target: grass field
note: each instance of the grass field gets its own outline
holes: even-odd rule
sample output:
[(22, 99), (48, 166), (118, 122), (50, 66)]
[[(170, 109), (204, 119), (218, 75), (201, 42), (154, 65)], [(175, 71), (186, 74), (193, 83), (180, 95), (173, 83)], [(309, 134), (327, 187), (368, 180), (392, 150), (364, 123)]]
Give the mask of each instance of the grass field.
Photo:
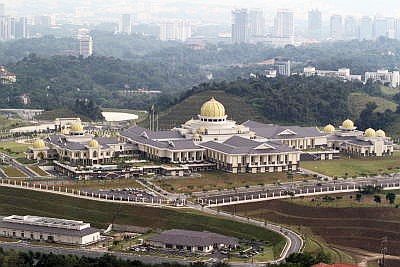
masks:
[(163, 209), (111, 203), (100, 202), (69, 197), (46, 193), (0, 187), (0, 215), (6, 215), (15, 214), (24, 215), (28, 214), (33, 215), (56, 217), (71, 219), (77, 219), (87, 221), (98, 227), (106, 227), (111, 223), (149, 227), (156, 229), (171, 229), (176, 228), (203, 231), (205, 230), (246, 239), (265, 240), (274, 246), (275, 256), (278, 256), (285, 243), (284, 239), (279, 235), (259, 227), (206, 215), (196, 211), (186, 210)]
[[(242, 174), (233, 174), (225, 172), (203, 172), (200, 177), (180, 178), (171, 178), (167, 179), (163, 178), (156, 180), (156, 183), (164, 189), (171, 192), (186, 193), (203, 191), (227, 189), (234, 189), (240, 187), (269, 184), (280, 182), (287, 182), (288, 178), (286, 173), (264, 173), (252, 174), (248, 173)], [(310, 176), (294, 175), (293, 180), (301, 180), (310, 179)]]
[(400, 153), (396, 152), (392, 157), (387, 157), (379, 159), (344, 159), (324, 161), (304, 161), (299, 165), (303, 168), (307, 169), (324, 174), (329, 176), (344, 177), (349, 176), (347, 177), (359, 176), (372, 175), (382, 173), (392, 173), (400, 170)]
[(7, 142), (0, 142), (0, 151), (9, 155), (16, 158), (20, 158), (25, 156), (24, 151), (25, 153), (29, 146), (30, 145), (9, 141), (5, 141)]
[[(347, 247), (367, 250), (373, 252), (379, 252), (380, 250), (382, 237), (389, 236), (388, 246), (389, 250), (388, 253), (392, 255), (400, 255), (400, 209), (393, 207), (347, 207), (343, 208), (339, 207), (316, 207), (285, 201), (276, 200), (278, 201), (268, 201), (230, 206), (222, 207), (223, 210), (249, 217), (265, 220), (285, 225), (289, 225), (302, 232), (306, 229), (310, 229), (312, 236), (318, 237), (319, 243), (324, 242), (330, 247)], [(312, 249), (319, 245), (309, 241), (308, 249)]]
[(22, 121), (24, 120), (18, 119), (8, 118), (4, 116), (0, 115), (0, 130), (5, 130), (29, 125), (29, 123)]
[(203, 103), (207, 101), (212, 97), (214, 97), (219, 101), (224, 104), (228, 117), (233, 119), (239, 122), (243, 122), (249, 119), (256, 120), (262, 122), (267, 120), (258, 110), (250, 104), (244, 101), (244, 99), (234, 95), (230, 95), (222, 91), (204, 91), (189, 97), (185, 99), (180, 103), (170, 108), (160, 115), (160, 127), (164, 129), (170, 129), (187, 121), (191, 118), (197, 116)]
[(48, 176), (49, 174), (41, 169), (41, 168), (35, 165), (33, 166), (32, 166), (27, 167), (36, 173), (40, 176)]
[(7, 166), (6, 166), (2, 168), (5, 174), (9, 177), (27, 177), (27, 175), (26, 175), (17, 169), (13, 167)]
[(361, 111), (366, 108), (365, 107), (368, 102), (375, 102), (378, 106), (375, 111), (378, 112), (383, 112), (387, 109), (394, 111), (396, 110), (397, 106), (394, 102), (381, 97), (377, 97), (366, 95), (368, 94), (360, 93), (352, 93), (349, 97), (349, 106), (351, 114), (356, 118), (360, 115)]

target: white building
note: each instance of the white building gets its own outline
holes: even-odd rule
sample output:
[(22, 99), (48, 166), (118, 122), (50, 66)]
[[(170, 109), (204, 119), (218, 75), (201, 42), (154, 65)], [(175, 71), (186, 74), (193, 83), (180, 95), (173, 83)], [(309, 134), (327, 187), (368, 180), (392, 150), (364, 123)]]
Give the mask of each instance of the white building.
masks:
[(24, 216), (12, 215), (11, 216), (3, 217), (0, 222), (0, 236), (37, 241), (43, 241), (67, 244), (76, 245), (87, 245), (100, 241), (100, 233), (98, 229), (91, 227), (91, 225), (82, 221), (70, 220), (54, 218), (33, 216), (29, 215)]
[(328, 77), (336, 78), (341, 79), (345, 81), (353, 81), (357, 80), (358, 81), (362, 81), (362, 76), (360, 75), (352, 75), (350, 69), (348, 68), (340, 68), (336, 71), (337, 70), (318, 70), (314, 67), (305, 67), (303, 70), (303, 75), (307, 77), (315, 76)]
[(327, 134), (328, 143), (328, 147), (338, 150), (345, 154), (358, 157), (367, 157), (372, 156), (379, 157), (392, 155), (393, 151), (393, 143), (390, 137), (387, 137), (383, 130), (376, 130), (369, 128), (364, 131), (359, 131), (351, 120), (347, 119), (342, 124), (337, 130), (333, 125), (329, 124), (323, 128), (323, 132)]
[(119, 31), (120, 33), (131, 34), (132, 30), (132, 24), (131, 15), (129, 14), (122, 14), (121, 17), (121, 19), (119, 27)]
[(166, 22), (161, 24), (160, 27), (160, 40), (167, 41), (185, 41), (189, 38), (190, 38), (192, 33), (192, 29), (190, 21), (182, 20), (175, 20), (177, 21)]
[(378, 70), (375, 72), (366, 72), (365, 75), (365, 81), (366, 83), (369, 79), (375, 82), (380, 82), (383, 84), (388, 84), (392, 87), (399, 87), (400, 83), (400, 72), (398, 71), (389, 72), (388, 70)]
[(79, 44), (80, 48), (79, 53), (82, 57), (86, 58), (92, 55), (93, 53), (93, 40), (91, 36), (89, 35), (84, 35), (86, 36), (81, 36), (81, 38), (79, 40)]

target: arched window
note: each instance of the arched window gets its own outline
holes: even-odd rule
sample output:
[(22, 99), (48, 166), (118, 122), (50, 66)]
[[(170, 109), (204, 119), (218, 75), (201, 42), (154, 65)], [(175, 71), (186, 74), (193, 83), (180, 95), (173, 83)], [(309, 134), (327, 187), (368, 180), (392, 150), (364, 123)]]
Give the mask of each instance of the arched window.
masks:
[(97, 154), (98, 155), (97, 151), (94, 151), (93, 154), (93, 158), (97, 158)]

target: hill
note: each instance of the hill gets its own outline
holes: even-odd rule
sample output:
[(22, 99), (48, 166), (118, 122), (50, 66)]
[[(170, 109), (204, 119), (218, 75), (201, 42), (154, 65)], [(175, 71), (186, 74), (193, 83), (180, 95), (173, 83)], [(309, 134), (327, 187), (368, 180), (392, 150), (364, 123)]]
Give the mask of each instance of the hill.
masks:
[(244, 98), (227, 93), (223, 91), (217, 91), (207, 90), (187, 97), (177, 104), (173, 105), (160, 115), (159, 121), (161, 129), (170, 129), (183, 123), (198, 114), (203, 103), (213, 97), (224, 104), (228, 117), (238, 122), (243, 122), (249, 119), (265, 122), (269, 121), (261, 114), (262, 113), (249, 103)]
[(374, 102), (376, 103), (378, 107), (373, 111), (377, 112), (383, 112), (388, 109), (392, 111), (396, 111), (397, 105), (397, 104), (392, 101), (386, 99), (381, 97), (373, 96), (368, 95), (364, 93), (356, 92), (358, 93), (353, 93), (349, 95), (349, 99), (348, 97), (350, 111), (353, 116), (357, 118), (365, 107), (369, 102)]

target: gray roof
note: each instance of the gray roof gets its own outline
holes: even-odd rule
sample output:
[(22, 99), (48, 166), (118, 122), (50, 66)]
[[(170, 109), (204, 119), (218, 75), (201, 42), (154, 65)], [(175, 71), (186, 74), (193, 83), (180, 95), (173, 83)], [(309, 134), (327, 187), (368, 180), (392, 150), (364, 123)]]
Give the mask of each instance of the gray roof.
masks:
[[(62, 135), (53, 135), (51, 136), (50, 136), (46, 139), (44, 141), (48, 142), (61, 148), (63, 148), (71, 150), (85, 150), (87, 145), (87, 142), (73, 142), (67, 141), (65, 137)], [(98, 138), (94, 138), (94, 140), (98, 141), (100, 147), (104, 149), (109, 147), (110, 144), (118, 144), (120, 143), (117, 138), (100, 137)]]
[(80, 237), (92, 234), (100, 231), (96, 228), (90, 227), (80, 230), (69, 229), (61, 228), (49, 227), (33, 225), (16, 223), (12, 223), (8, 222), (0, 221), (0, 228), (4, 228), (12, 230), (18, 230), (32, 232), (37, 232), (49, 234), (67, 235), (72, 236), (78, 236)]
[(153, 236), (148, 239), (149, 241), (158, 242), (165, 244), (169, 244), (187, 246), (208, 246), (216, 244), (222, 244), (230, 246), (238, 246), (239, 244), (237, 238), (225, 236), (220, 234), (209, 232), (203, 231), (205, 232), (174, 229), (163, 232), (157, 235)]
[(151, 139), (184, 139), (184, 137), (177, 131), (152, 131), (139, 126), (133, 126), (121, 132), (121, 135), (129, 138), (130, 136), (135, 135), (142, 135), (144, 132)]
[[(178, 132), (172, 131), (162, 131), (156, 132), (150, 131), (138, 126), (134, 126), (122, 132), (121, 135), (133, 141), (138, 143), (155, 147), (162, 149), (177, 150), (203, 150), (203, 148), (197, 145), (190, 139), (186, 139), (181, 136)], [(158, 140), (154, 137), (161, 139), (167, 138), (170, 141)], [(165, 138), (160, 138), (162, 136)], [(166, 137), (170, 136), (171, 138)]]
[(261, 142), (244, 138), (238, 136), (234, 136), (221, 143), (213, 141), (209, 141), (201, 144), (200, 145), (206, 148), (219, 151), (223, 153), (232, 154), (269, 154), (289, 152), (295, 152), (297, 151), (286, 145), (279, 142), (274, 142), (270, 141), (266, 142)]
[[(257, 136), (263, 137), (269, 139), (275, 139), (279, 140), (284, 139), (291, 139), (309, 137), (315, 137), (326, 136), (326, 134), (321, 132), (315, 127), (288, 126), (283, 126), (271, 124), (265, 124), (249, 120), (241, 124), (250, 128), (250, 130), (255, 132)], [(286, 131), (290, 134), (285, 134)], [(294, 132), (292, 134), (288, 132)]]

